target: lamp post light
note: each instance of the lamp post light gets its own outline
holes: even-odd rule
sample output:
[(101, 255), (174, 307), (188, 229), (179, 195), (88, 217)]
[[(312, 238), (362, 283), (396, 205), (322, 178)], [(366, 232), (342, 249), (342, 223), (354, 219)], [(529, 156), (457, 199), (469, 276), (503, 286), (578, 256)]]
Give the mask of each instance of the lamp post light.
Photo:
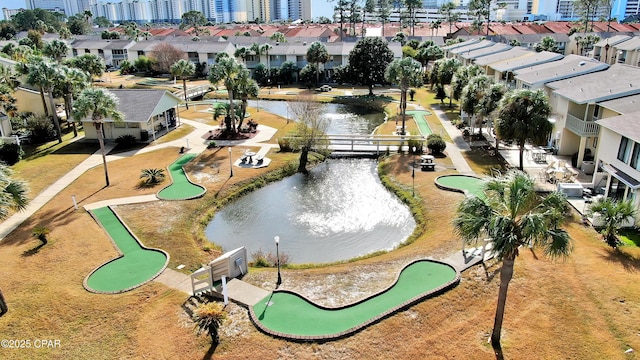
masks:
[(415, 198), (415, 162), (416, 146), (412, 147), (413, 152), (412, 171), (412, 194)]
[(604, 46), (605, 50), (605, 57), (604, 62), (608, 64), (608, 51), (610, 47), (611, 46), (608, 43)]
[(277, 267), (277, 274), (276, 289), (280, 286), (282, 282), (280, 270), (280, 266), (279, 249), (279, 240), (280, 240), (279, 236), (275, 236), (274, 239), (276, 247)]
[(233, 177), (233, 167), (231, 155), (231, 147), (228, 147), (229, 158), (230, 166), (230, 177)]

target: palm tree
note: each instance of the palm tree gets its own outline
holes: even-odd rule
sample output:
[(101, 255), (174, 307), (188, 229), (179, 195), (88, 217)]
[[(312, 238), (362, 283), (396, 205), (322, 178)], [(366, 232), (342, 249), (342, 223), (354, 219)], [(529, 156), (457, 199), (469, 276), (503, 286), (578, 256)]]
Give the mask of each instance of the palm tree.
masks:
[(275, 41), (280, 43), (284, 43), (287, 42), (286, 38), (282, 32), (276, 31), (269, 37), (270, 40)]
[(498, 110), (498, 117), (495, 129), (499, 138), (503, 140), (513, 140), (519, 145), (519, 169), (523, 171), (523, 159), (525, 144), (529, 142), (536, 144), (541, 144), (547, 141), (553, 129), (553, 125), (548, 120), (551, 110), (546, 96), (542, 90), (533, 91), (524, 89), (520, 89), (507, 93), (501, 101)]
[(103, 88), (89, 88), (82, 91), (74, 105), (74, 118), (78, 121), (89, 118), (93, 123), (95, 127), (101, 151), (105, 175), (106, 186), (110, 186), (104, 144), (103, 123), (105, 119), (110, 119), (116, 122), (122, 122), (124, 115), (118, 109), (118, 99), (114, 94)]
[(421, 86), (422, 84), (421, 64), (412, 58), (394, 59), (388, 66), (385, 73), (385, 78), (388, 82), (397, 84), (401, 91), (400, 107), (402, 119), (402, 129), (401, 134), (405, 135), (405, 118), (407, 102), (407, 92), (411, 86)]
[(271, 71), (270, 64), (269, 51), (274, 47), (267, 43), (264, 44), (260, 46), (260, 52), (265, 54), (266, 55), (268, 74), (269, 72), (269, 78), (271, 78)]
[[(0, 163), (0, 219), (5, 219), (9, 214), (9, 210), (22, 211), (26, 209), (29, 202), (28, 194), (28, 186), (24, 181), (13, 178), (13, 172), (10, 167)], [(4, 297), (0, 289), (0, 316), (7, 312), (8, 308)]]
[[(480, 75), (470, 79), (468, 83), (463, 90), (461, 100), (461, 109), (470, 116), (471, 131), (473, 132), (474, 125), (476, 124), (476, 114), (480, 113), (480, 107), (485, 95), (492, 84), (492, 80), (486, 75)], [(481, 134), (482, 126), (479, 126), (479, 134)]]
[(600, 231), (606, 243), (616, 250), (619, 243), (617, 235), (619, 230), (628, 219), (635, 217), (636, 211), (631, 200), (621, 201), (617, 201), (611, 198), (601, 198), (592, 204), (587, 213), (591, 216), (598, 214), (602, 217), (603, 225)]
[(540, 41), (535, 47), (535, 51), (538, 52), (546, 51), (553, 52), (558, 52), (558, 46), (556, 41), (553, 37), (549, 36), (544, 36)]
[(70, 48), (65, 42), (60, 40), (55, 39), (45, 45), (43, 52), (45, 55), (53, 59), (60, 64), (62, 57), (66, 56)]
[(227, 90), (229, 102), (229, 112), (226, 118), (227, 129), (233, 133), (235, 133), (235, 109), (233, 101), (234, 99), (234, 91), (236, 87), (236, 83), (242, 72), (246, 72), (248, 71), (244, 65), (238, 63), (235, 59), (227, 57), (221, 57), (218, 62), (211, 67), (209, 78), (210, 82), (215, 85), (222, 80)]
[(439, 46), (435, 45), (431, 45), (426, 47), (420, 47), (418, 54), (418, 59), (423, 66), (425, 70), (428, 68), (429, 61), (436, 60), (440, 59), (444, 57), (444, 52)]
[(218, 302), (213, 302), (209, 303), (206, 303), (199, 306), (194, 310), (193, 317), (198, 334), (203, 333), (208, 333), (212, 339), (212, 343), (217, 344), (219, 341), (218, 330), (226, 318), (226, 313), (223, 305)]
[(251, 51), (249, 48), (245, 47), (240, 47), (235, 50), (234, 55), (236, 58), (240, 58), (246, 65), (246, 60), (249, 55), (250, 55)]
[(325, 45), (315, 40), (309, 47), (307, 51), (306, 56), (307, 61), (316, 65), (316, 84), (320, 83), (319, 82), (319, 63), (325, 63), (329, 60), (329, 56), (328, 51)]
[[(442, 62), (438, 69), (437, 79), (442, 89), (446, 85), (451, 84), (454, 75), (458, 69), (462, 65), (460, 61), (454, 58), (448, 58), (437, 60)], [(450, 95), (449, 100), (449, 107), (452, 108), (452, 100)]]
[(513, 170), (503, 176), (486, 180), (483, 186), (484, 196), (468, 196), (458, 206), (453, 223), (456, 233), (467, 243), (475, 243), (479, 239), (489, 238), (492, 248), (492, 252), (498, 260), (503, 260), (500, 272), (500, 284), (496, 312), (491, 340), (492, 345), (496, 350), (500, 350), (500, 339), (509, 283), (513, 275), (514, 263), (521, 246), (541, 247), (546, 255), (552, 257), (566, 257), (572, 249), (568, 233), (559, 227), (564, 219), (564, 214), (568, 207), (565, 196), (557, 191), (543, 198), (538, 196), (534, 188), (534, 180), (524, 172)]
[[(485, 118), (489, 119), (488, 123), (493, 124), (492, 118), (498, 107), (502, 99), (507, 92), (507, 87), (502, 83), (493, 83), (485, 93), (483, 99), (479, 105), (479, 113)], [(498, 148), (499, 142), (496, 137), (496, 151)]]
[(180, 59), (170, 66), (170, 73), (174, 76), (178, 77), (182, 80), (183, 86), (183, 91), (186, 109), (188, 110), (188, 101), (186, 83), (186, 77), (191, 76), (195, 73), (195, 64), (188, 60)]
[(63, 96), (65, 103), (65, 112), (67, 121), (71, 121), (75, 138), (77, 135), (77, 129), (75, 123), (72, 119), (73, 103), (73, 99), (83, 90), (91, 85), (91, 80), (89, 74), (79, 69), (65, 66), (60, 66), (60, 70), (62, 74), (62, 79), (57, 88), (55, 93), (59, 93)]
[(234, 92), (236, 95), (242, 102), (237, 129), (239, 132), (243, 122), (246, 115), (246, 111), (249, 97), (257, 98), (259, 91), (259, 87), (256, 81), (250, 77), (250, 71), (244, 71), (240, 73), (240, 74), (236, 83), (236, 87)]
[[(63, 76), (59, 69), (59, 65), (39, 57), (32, 57), (27, 65), (27, 82), (40, 87), (41, 95), (44, 101), (44, 93), (47, 93), (48, 97), (54, 124), (56, 129), (57, 138), (60, 144), (62, 141), (62, 135), (60, 126), (56, 111), (56, 108), (53, 93), (54, 88), (60, 84), (63, 80)], [(47, 108), (46, 103), (43, 103), (45, 109)]]
[(160, 182), (164, 179), (165, 175), (164, 173), (164, 169), (153, 168), (149, 168), (147, 169), (143, 169), (141, 172), (140, 178), (143, 179), (146, 184), (156, 184)]
[[(451, 80), (450, 97), (457, 101), (461, 98), (463, 91), (465, 87), (468, 83), (470, 78), (477, 76), (483, 75), (484, 71), (477, 65), (473, 64), (474, 65), (463, 66), (459, 67), (456, 71)], [(441, 63), (445, 61), (444, 59), (436, 61)], [(439, 65), (438, 68), (439, 71)]]

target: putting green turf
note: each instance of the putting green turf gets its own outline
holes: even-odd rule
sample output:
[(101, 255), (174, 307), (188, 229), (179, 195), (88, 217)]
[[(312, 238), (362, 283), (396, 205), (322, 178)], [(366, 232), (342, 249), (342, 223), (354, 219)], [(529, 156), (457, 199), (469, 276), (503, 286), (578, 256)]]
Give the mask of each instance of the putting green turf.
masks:
[(391, 288), (354, 305), (340, 308), (330, 309), (324, 308), (308, 301), (296, 294), (288, 292), (274, 292), (270, 297), (266, 297), (251, 308), (252, 319), (265, 331), (281, 337), (299, 338), (312, 337), (334, 338), (354, 332), (371, 323), (397, 311), (409, 304), (427, 297), (435, 291), (457, 284), (459, 279), (458, 274), (454, 268), (446, 264), (425, 260), (420, 260), (409, 265), (402, 270), (397, 281)]
[(410, 111), (406, 111), (406, 114), (414, 116), (415, 121), (419, 128), (422, 135), (425, 136), (432, 134), (432, 130), (430, 128), (426, 119), (426, 115), (427, 116), (431, 115), (431, 112), (424, 110), (414, 110)]
[(184, 171), (183, 166), (194, 158), (195, 154), (185, 154), (168, 167), (172, 180), (172, 184), (161, 190), (157, 196), (163, 200), (182, 200), (195, 198), (204, 195), (206, 189), (189, 181)]
[(159, 250), (143, 248), (117, 217), (109, 207), (104, 207), (92, 210), (96, 219), (102, 225), (121, 252), (123, 256), (106, 263), (95, 270), (87, 278), (86, 285), (89, 289), (98, 292), (108, 292), (115, 293), (124, 291), (143, 284), (157, 275), (168, 263), (168, 256)]
[(446, 176), (441, 176), (436, 179), (437, 184), (446, 189), (453, 190), (458, 190), (462, 192), (467, 192), (470, 194), (480, 197), (484, 197), (484, 194), (482, 190), (483, 180), (477, 177), (464, 175), (444, 175)]

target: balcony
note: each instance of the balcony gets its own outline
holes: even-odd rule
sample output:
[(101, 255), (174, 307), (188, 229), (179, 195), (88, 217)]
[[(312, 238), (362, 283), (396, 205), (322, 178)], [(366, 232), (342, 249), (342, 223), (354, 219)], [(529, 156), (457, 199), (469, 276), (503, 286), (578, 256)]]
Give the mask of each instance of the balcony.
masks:
[(566, 124), (566, 128), (570, 130), (579, 136), (584, 137), (593, 137), (599, 135), (599, 130), (600, 126), (592, 121), (585, 121), (567, 113)]

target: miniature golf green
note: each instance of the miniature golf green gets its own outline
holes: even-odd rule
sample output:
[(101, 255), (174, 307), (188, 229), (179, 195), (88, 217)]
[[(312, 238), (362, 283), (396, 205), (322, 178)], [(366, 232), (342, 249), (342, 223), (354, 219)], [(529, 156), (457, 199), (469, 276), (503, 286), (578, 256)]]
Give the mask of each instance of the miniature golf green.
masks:
[(431, 112), (424, 110), (414, 110), (412, 111), (406, 111), (406, 115), (412, 115), (415, 121), (418, 126), (420, 131), (423, 136), (427, 136), (433, 133), (432, 132), (425, 117), (431, 115)]
[(483, 180), (479, 178), (474, 176), (462, 175), (446, 175), (439, 177), (435, 179), (437, 186), (441, 188), (446, 190), (463, 192), (464, 193), (468, 193), (480, 197), (485, 196), (482, 190)]
[(88, 290), (96, 292), (111, 293), (117, 293), (129, 290), (143, 284), (152, 279), (162, 271), (168, 262), (168, 256), (160, 250), (143, 248), (140, 244), (122, 223), (112, 210), (108, 206), (92, 210), (93, 215), (107, 232), (123, 256), (112, 260), (100, 266), (87, 277), (85, 284)]
[(206, 189), (203, 187), (192, 183), (187, 177), (184, 171), (183, 166), (194, 158), (195, 154), (185, 154), (168, 167), (172, 181), (171, 185), (167, 186), (158, 193), (158, 198), (162, 200), (183, 200), (196, 198), (204, 195)]
[(279, 337), (302, 340), (307, 339), (328, 339), (346, 336), (423, 299), (448, 289), (456, 285), (459, 280), (459, 273), (451, 266), (443, 263), (427, 260), (418, 260), (408, 265), (401, 271), (396, 283), (389, 288), (360, 302), (339, 308), (327, 308), (315, 304), (297, 294), (286, 291), (277, 291), (262, 300), (250, 308), (251, 317), (261, 330)]

